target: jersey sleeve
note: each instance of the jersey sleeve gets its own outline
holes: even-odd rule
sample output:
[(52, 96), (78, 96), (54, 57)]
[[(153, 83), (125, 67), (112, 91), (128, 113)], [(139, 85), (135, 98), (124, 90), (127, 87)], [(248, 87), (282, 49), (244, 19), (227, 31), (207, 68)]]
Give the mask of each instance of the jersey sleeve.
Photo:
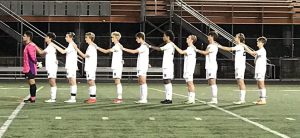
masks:
[(140, 47), (135, 50), (138, 50), (139, 53), (142, 53), (146, 51), (146, 47), (144, 45)]
[(29, 59), (35, 63), (37, 62), (36, 57), (36, 50), (35, 45), (33, 45), (27, 48), (27, 50)]
[(162, 50), (162, 51), (170, 49), (172, 46), (170, 43), (169, 43), (164, 46), (159, 48)]

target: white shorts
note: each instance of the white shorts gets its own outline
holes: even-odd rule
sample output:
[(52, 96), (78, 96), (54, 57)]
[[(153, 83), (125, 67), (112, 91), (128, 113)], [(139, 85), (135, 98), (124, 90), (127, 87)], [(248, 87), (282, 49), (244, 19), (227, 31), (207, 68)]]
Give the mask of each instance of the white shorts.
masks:
[(55, 78), (53, 79), (57, 78), (57, 69), (50, 69), (52, 70), (47, 70), (48, 78)]
[(258, 81), (264, 81), (265, 79), (265, 72), (256, 72), (255, 75), (255, 79)]
[(190, 73), (186, 72), (185, 74), (184, 72), (183, 78), (184, 78), (186, 82), (193, 81), (193, 73)]
[(163, 68), (163, 79), (173, 79), (174, 77), (174, 69), (172, 68)]
[(217, 77), (217, 70), (206, 69), (206, 79), (216, 79)]
[(113, 69), (113, 78), (116, 79), (121, 79), (122, 77), (122, 69)]
[(143, 70), (137, 70), (137, 76), (147, 76), (147, 71)]
[(95, 80), (96, 76), (96, 72), (94, 71), (86, 71), (86, 80)]
[(237, 69), (239, 68), (235, 69), (235, 79), (244, 79), (245, 69)]
[(67, 68), (67, 78), (75, 78), (76, 80), (76, 70), (68, 70)]

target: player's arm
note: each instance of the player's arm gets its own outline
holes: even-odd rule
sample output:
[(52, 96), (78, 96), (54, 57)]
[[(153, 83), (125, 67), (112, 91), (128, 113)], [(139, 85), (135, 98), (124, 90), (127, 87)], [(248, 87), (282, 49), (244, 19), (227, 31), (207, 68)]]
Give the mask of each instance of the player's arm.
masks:
[(44, 56), (46, 53), (46, 51), (42, 50), (40, 47), (36, 46), (35, 47), (37, 52), (40, 56)]
[(187, 52), (181, 49), (173, 43), (172, 46), (173, 44), (173, 46), (179, 54), (187, 55)]
[[(82, 57), (77, 57), (82, 60), (84, 58), (87, 56), (80, 51), (80, 50), (75, 43), (72, 45), (73, 47), (79, 54), (81, 53), (81, 54), (83, 54), (83, 55), (79, 55), (82, 56)], [(78, 51), (80, 51), (80, 53)], [(84, 57), (83, 57), (84, 56)]]
[(111, 49), (104, 49), (100, 47), (97, 47), (97, 50), (103, 53), (107, 54), (113, 52), (113, 50)]
[(162, 51), (161, 47), (153, 46), (149, 45), (148, 47), (155, 50), (160, 51)]
[(230, 52), (235, 50), (231, 47), (228, 47), (220, 45), (218, 45), (218, 49), (219, 48), (223, 50), (228, 51)]
[(129, 53), (134, 54), (140, 53), (139, 52), (139, 50), (135, 49), (136, 50), (128, 49), (123, 47), (122, 50)]
[(208, 50), (202, 51), (204, 50), (195, 49), (196, 52), (201, 54), (204, 55), (208, 55), (209, 53), (209, 51)]
[(251, 50), (247, 45), (243, 45), (243, 47), (244, 47), (246, 52), (255, 57), (257, 53), (256, 52), (256, 51)]
[(76, 48), (77, 53), (83, 58), (88, 58), (88, 55), (84, 54), (79, 48)]
[(66, 52), (67, 51), (58, 46), (54, 44), (55, 45), (53, 45), (55, 49), (59, 51), (61, 54), (65, 54)]
[(36, 52), (36, 48), (31, 48), (33, 47), (27, 49), (28, 51), (28, 56), (31, 61), (35, 63), (37, 63), (37, 59), (35, 58), (36, 54), (35, 56)]

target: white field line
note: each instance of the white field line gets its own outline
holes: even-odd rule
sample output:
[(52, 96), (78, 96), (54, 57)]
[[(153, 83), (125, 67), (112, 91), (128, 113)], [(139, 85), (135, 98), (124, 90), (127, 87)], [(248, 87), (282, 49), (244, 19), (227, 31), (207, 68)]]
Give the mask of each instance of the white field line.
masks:
[[(8, 121), (7, 119), (1, 127), (0, 130), (0, 138), (2, 137), (7, 130), (10, 125), (16, 117), (23, 107), (24, 107), (25, 103), (22, 101), (12, 113), (8, 118)], [(44, 86), (41, 86), (41, 87), (37, 89), (37, 92), (44, 88)], [(29, 94), (28, 96), (23, 99), (27, 99), (31, 96)]]
[[(271, 129), (263, 125), (256, 122), (250, 120), (246, 118), (234, 113), (223, 108), (219, 107), (215, 105), (209, 104), (207, 104), (207, 105), (217, 109), (233, 116), (241, 120), (254, 125), (260, 128), (273, 134), (283, 138), (290, 138), (290, 137), (286, 135)], [(149, 87), (147, 88), (153, 90), (161, 92), (165, 93), (164, 92), (166, 91), (158, 90), (160, 89), (150, 88)], [(175, 95), (183, 97), (187, 97), (187, 96), (179, 94), (173, 93), (173, 95)], [(202, 101), (198, 99), (195, 99), (201, 102), (202, 103), (206, 104), (206, 102), (204, 101)]]

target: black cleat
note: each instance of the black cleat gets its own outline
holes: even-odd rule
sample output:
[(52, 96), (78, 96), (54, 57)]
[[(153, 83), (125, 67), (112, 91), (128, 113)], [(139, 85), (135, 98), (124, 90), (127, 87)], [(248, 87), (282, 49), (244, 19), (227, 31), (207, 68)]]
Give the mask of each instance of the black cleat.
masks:
[(35, 103), (35, 100), (32, 100), (31, 98), (27, 98), (29, 99), (23, 101), (23, 102), (28, 103)]
[(172, 100), (166, 100), (168, 99), (161, 101), (161, 104), (172, 104)]

